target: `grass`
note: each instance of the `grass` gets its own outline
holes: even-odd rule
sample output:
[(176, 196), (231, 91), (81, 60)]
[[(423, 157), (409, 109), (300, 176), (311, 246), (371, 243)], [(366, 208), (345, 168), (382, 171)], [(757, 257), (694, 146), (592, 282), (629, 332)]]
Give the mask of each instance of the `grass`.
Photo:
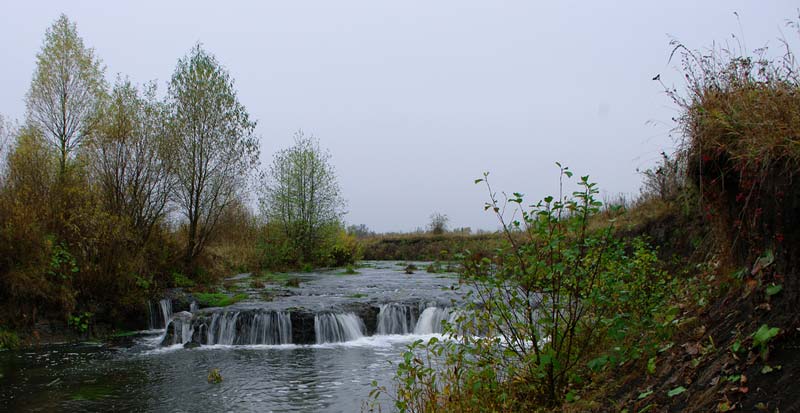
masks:
[(280, 284), (284, 284), (291, 279), (296, 277), (291, 274), (287, 273), (279, 273), (265, 272), (260, 275), (253, 280), (261, 281), (267, 283)]
[(191, 288), (196, 286), (196, 283), (183, 274), (182, 273), (174, 272), (172, 275), (172, 280), (175, 287), (184, 288)]
[(367, 294), (361, 293), (355, 293), (350, 295), (349, 294), (348, 298), (352, 298), (356, 299), (363, 298), (367, 297)]
[(348, 265), (345, 270), (338, 272), (337, 275), (355, 275), (360, 274), (352, 265)]
[(194, 296), (203, 307), (225, 307), (236, 303), (248, 297), (247, 295), (242, 293), (231, 296), (225, 293), (195, 293)]

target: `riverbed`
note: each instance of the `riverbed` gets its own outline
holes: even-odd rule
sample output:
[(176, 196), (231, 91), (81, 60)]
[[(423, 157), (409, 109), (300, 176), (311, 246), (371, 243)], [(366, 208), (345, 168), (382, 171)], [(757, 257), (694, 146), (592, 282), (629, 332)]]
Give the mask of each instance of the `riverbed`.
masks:
[[(0, 353), (0, 411), (48, 411), (264, 412), (358, 412), (369, 395), (373, 380), (389, 386), (406, 346), (416, 340), (440, 337), (443, 320), (457, 308), (460, 294), (454, 274), (428, 273), (421, 262), (414, 274), (405, 274), (403, 262), (373, 262), (353, 276), (334, 271), (298, 275), (304, 281), (288, 296), (261, 302), (255, 297), (225, 308), (192, 308), (193, 312), (162, 314), (167, 328), (191, 330), (187, 335), (174, 334), (168, 339), (164, 329), (147, 330), (120, 342), (53, 345), (32, 350)], [(297, 323), (299, 313), (313, 321), (315, 329), (303, 335), (277, 327), (253, 333), (258, 318), (283, 314), (290, 323)], [(209, 384), (207, 377), (211, 369), (218, 369), (222, 377), (221, 383)], [(228, 338), (223, 340), (219, 323), (228, 319)], [(391, 401), (383, 399), (383, 411), (392, 411)], [(188, 342), (200, 347), (189, 349)]]

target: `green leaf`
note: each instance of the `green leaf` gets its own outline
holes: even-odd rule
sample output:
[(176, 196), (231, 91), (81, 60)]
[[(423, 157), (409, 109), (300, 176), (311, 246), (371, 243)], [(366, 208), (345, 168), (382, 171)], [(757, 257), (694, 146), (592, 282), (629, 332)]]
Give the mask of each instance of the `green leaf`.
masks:
[(762, 324), (759, 328), (753, 335), (753, 347), (761, 346), (769, 342), (773, 338), (780, 332), (780, 328), (774, 327), (770, 328), (767, 324)]
[(573, 175), (573, 173), (569, 171), (566, 171), (565, 169), (564, 173), (567, 177), (571, 178)]
[(766, 292), (767, 296), (772, 296), (779, 293), (782, 289), (782, 285), (778, 284), (779, 285), (773, 285), (769, 286), (766, 288)]
[(656, 359), (655, 357), (651, 357), (648, 361), (647, 366), (647, 372), (651, 375), (655, 374), (656, 370)]
[(682, 386), (679, 386), (667, 392), (668, 397), (673, 397), (679, 395), (683, 393), (687, 390), (686, 388)]
[(648, 397), (654, 393), (652, 390), (650, 391), (648, 391), (640, 393), (637, 399), (640, 400)]
[(598, 371), (603, 368), (607, 364), (609, 360), (607, 356), (601, 356), (591, 360), (587, 363), (587, 367), (594, 371)]
[(477, 179), (473, 182), (476, 184), (477, 184), (484, 181), (484, 179)]
[(765, 365), (761, 370), (762, 375), (763, 374), (767, 374), (773, 371), (773, 368), (770, 366), (769, 365)]

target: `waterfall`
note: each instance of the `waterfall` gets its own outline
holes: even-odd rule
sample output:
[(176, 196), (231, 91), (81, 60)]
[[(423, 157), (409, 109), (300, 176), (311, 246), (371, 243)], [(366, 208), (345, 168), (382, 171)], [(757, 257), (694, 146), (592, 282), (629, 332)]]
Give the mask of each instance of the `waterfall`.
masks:
[(385, 335), (388, 334), (409, 334), (414, 331), (414, 327), (417, 322), (414, 315), (409, 306), (398, 304), (382, 304), (378, 316), (377, 334)]
[[(169, 321), (166, 327), (163, 340), (168, 342), (161, 344), (173, 345), (178, 344), (182, 344), (190, 342), (194, 333), (194, 329), (192, 323), (191, 314), (184, 311), (179, 313)], [(172, 330), (172, 335), (168, 334), (171, 326)]]
[(443, 333), (443, 321), (447, 320), (447, 321), (452, 322), (455, 314), (448, 309), (435, 307), (428, 307), (422, 312), (414, 329), (414, 334), (426, 334)]
[(199, 311), (199, 306), (197, 302), (198, 301), (192, 301), (190, 304), (190, 309), (189, 311), (194, 314), (195, 313)]
[(362, 337), (365, 330), (364, 323), (359, 317), (352, 313), (340, 314), (325, 313), (315, 315), (314, 326), (317, 344), (350, 341)]
[(205, 344), (242, 345), (268, 344), (272, 345), (279, 344), (290, 344), (292, 340), (292, 329), (290, 315), (286, 312), (268, 311), (270, 312), (233, 312), (213, 313), (209, 326), (201, 323), (198, 331), (200, 337), (205, 337)]
[(248, 319), (242, 329), (244, 333), (242, 337), (236, 342), (243, 344), (287, 344), (291, 343), (292, 332), (291, 327), (291, 321), (289, 313), (283, 312), (267, 312), (254, 314), (252, 318)]
[(149, 330), (166, 329), (169, 322), (173, 315), (171, 299), (161, 299), (157, 307), (152, 301), (148, 301), (148, 321), (147, 326)]
[(233, 345), (236, 338), (236, 324), (239, 312), (230, 313), (226, 312), (221, 314), (219, 313), (214, 313), (207, 334), (207, 344), (218, 344)]
[(152, 301), (148, 301), (148, 311), (147, 330), (154, 330), (159, 328), (159, 322), (160, 320), (157, 308)]
[(169, 323), (169, 322), (173, 315), (172, 307), (172, 303), (170, 299), (163, 299), (159, 301), (160, 306), (162, 315), (164, 323), (163, 325), (165, 329)]

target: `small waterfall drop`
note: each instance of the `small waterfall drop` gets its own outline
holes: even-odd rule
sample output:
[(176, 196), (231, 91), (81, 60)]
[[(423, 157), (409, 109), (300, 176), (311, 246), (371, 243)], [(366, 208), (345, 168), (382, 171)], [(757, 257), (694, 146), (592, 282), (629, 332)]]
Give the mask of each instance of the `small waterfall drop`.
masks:
[[(164, 341), (169, 337), (169, 342), (163, 344), (175, 345), (176, 344), (182, 344), (190, 342), (194, 333), (194, 329), (192, 323), (191, 314), (185, 311), (182, 311), (175, 315), (167, 324), (164, 335)], [(170, 328), (172, 328), (172, 335), (168, 334)]]
[(378, 316), (377, 334), (385, 335), (392, 334), (399, 334), (403, 335), (412, 333), (417, 322), (414, 315), (409, 306), (405, 305), (391, 303), (393, 304), (384, 304), (380, 306), (380, 310)]
[(238, 345), (252, 345), (265, 344), (269, 345), (288, 344), (292, 343), (292, 326), (289, 312), (280, 312), (270, 311), (268, 312), (235, 312), (213, 313), (210, 324), (200, 324), (200, 331), (200, 336), (205, 338), (205, 344)]
[(363, 337), (365, 329), (364, 323), (359, 317), (352, 313), (340, 314), (325, 313), (315, 315), (314, 325), (316, 340), (317, 344), (351, 341)]
[(154, 330), (160, 328), (159, 323), (161, 319), (158, 312), (157, 308), (151, 300), (146, 303), (148, 304), (147, 313), (148, 317), (147, 322), (147, 330)]
[(441, 334), (443, 331), (443, 321), (447, 320), (451, 322), (453, 313), (448, 309), (433, 307), (428, 307), (421, 314), (414, 330), (414, 334)]
[(161, 299), (157, 307), (152, 301), (148, 301), (148, 318), (147, 327), (149, 330), (166, 329), (173, 315), (171, 299)]
[(166, 328), (173, 316), (172, 303), (170, 299), (163, 299), (159, 302), (163, 319), (163, 324), (164, 328)]
[(214, 313), (207, 334), (207, 344), (216, 344), (233, 345), (237, 335), (236, 324), (239, 312)]
[(190, 304), (190, 309), (189, 311), (194, 314), (195, 313), (199, 311), (199, 306), (197, 302), (198, 301), (192, 301)]
[(256, 314), (245, 322), (243, 329), (244, 333), (238, 342), (245, 344), (290, 344), (292, 335), (291, 322), (289, 313), (283, 312), (267, 312)]

